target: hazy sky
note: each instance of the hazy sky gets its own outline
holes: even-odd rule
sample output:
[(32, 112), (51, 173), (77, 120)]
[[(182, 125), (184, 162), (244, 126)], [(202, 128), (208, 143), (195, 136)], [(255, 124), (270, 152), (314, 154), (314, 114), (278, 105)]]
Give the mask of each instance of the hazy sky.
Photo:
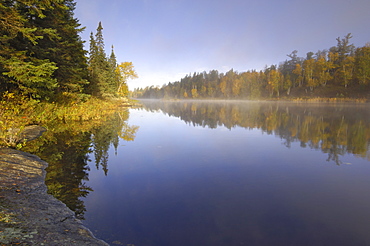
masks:
[(140, 78), (128, 82), (130, 89), (154, 85), (161, 85), (179, 80), (187, 74), (215, 69), (221, 72), (226, 72), (232, 68), (240, 72), (255, 69), (260, 70), (269, 65), (285, 61), (293, 50), (298, 50), (298, 56), (305, 57), (307, 52), (327, 49), (337, 44), (336, 38), (352, 33), (355, 46), (363, 46), (370, 41), (370, 0), (241, 0), (77, 0), (75, 16), (86, 29), (82, 34), (82, 38), (87, 41), (86, 46), (87, 50), (90, 32), (95, 32), (100, 20), (103, 26), (103, 34), (108, 56), (113, 45), (118, 62), (132, 61)]

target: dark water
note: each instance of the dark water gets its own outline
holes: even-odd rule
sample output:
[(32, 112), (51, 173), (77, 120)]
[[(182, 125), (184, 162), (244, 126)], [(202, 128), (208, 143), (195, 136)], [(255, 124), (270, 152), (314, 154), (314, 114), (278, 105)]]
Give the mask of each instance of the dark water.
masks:
[(233, 102), (211, 103), (189, 102), (145, 102), (145, 109), (131, 109), (127, 125), (139, 127), (132, 142), (120, 139), (116, 150), (112, 143), (105, 156), (105, 168), (96, 169), (94, 157), (89, 163), (90, 169), (85, 185), (93, 190), (82, 201), (86, 209), (84, 223), (99, 237), (114, 245), (156, 246), (227, 245), (370, 245), (370, 109), (369, 105), (356, 106), (253, 103), (238, 104)]

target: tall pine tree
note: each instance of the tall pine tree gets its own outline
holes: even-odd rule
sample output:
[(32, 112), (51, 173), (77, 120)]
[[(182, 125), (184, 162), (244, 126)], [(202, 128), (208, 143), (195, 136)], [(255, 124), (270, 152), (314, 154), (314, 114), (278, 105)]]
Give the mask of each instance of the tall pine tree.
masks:
[(63, 0), (61, 5), (55, 6), (51, 9), (45, 12), (46, 17), (42, 19), (35, 19), (35, 24), (41, 27), (55, 30), (58, 36), (58, 39), (46, 34), (42, 40), (40, 40), (37, 49), (34, 49), (35, 54), (41, 58), (46, 58), (55, 63), (58, 68), (53, 75), (57, 79), (58, 85), (57, 92), (80, 94), (84, 92), (84, 88), (88, 82), (86, 51), (83, 50), (83, 42), (78, 34), (85, 28), (81, 28), (78, 20), (74, 18), (73, 13), (76, 4), (75, 4), (74, 0)]
[(112, 72), (112, 67), (109, 60), (106, 55), (104, 48), (104, 41), (102, 32), (103, 28), (100, 21), (94, 38), (93, 32), (90, 36), (90, 51), (88, 63), (89, 67), (90, 84), (89, 89), (90, 93), (96, 96), (104, 98), (109, 97), (115, 96), (114, 91), (114, 72)]
[(83, 42), (78, 35), (82, 30), (78, 21), (73, 16), (73, 12), (75, 8), (75, 4), (73, 0), (52, 0), (48, 1), (28, 0), (18, 0), (14, 1), (0, 1), (0, 78), (1, 90), (6, 91), (17, 91), (25, 95), (42, 99), (52, 98), (57, 94), (65, 93), (82, 94), (87, 83), (87, 65), (85, 53), (83, 49)]
[(110, 70), (111, 76), (112, 76), (110, 85), (111, 91), (113, 94), (117, 93), (117, 88), (118, 88), (120, 83), (120, 79), (119, 74), (117, 69), (118, 67), (117, 60), (114, 51), (114, 47), (112, 44), (112, 48), (111, 53), (109, 58)]
[(59, 37), (54, 29), (41, 27), (34, 23), (33, 20), (46, 18), (45, 12), (61, 5), (61, 0), (48, 1), (26, 0), (19, 0), (15, 1), (0, 1), (0, 79), (1, 91), (15, 91), (27, 96), (41, 98), (48, 98), (57, 86), (57, 81), (52, 75), (57, 68), (56, 63), (51, 61), (47, 58), (36, 56), (32, 50), (39, 45), (40, 40), (47, 35), (57, 38)]

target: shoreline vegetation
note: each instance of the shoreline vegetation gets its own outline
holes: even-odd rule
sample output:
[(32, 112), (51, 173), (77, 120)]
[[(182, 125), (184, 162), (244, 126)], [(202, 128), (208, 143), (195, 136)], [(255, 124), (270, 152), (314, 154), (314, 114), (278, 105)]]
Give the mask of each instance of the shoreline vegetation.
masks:
[(225, 73), (215, 70), (190, 73), (178, 81), (168, 83), (160, 87), (151, 86), (135, 89), (132, 93), (132, 97), (143, 98), (153, 98), (196, 99), (207, 98), (230, 99), (247, 99), (251, 100), (266, 99), (278, 100), (282, 98), (286, 100), (310, 100), (314, 98), (329, 98), (323, 100), (336, 101), (356, 100), (361, 101), (370, 100), (370, 42), (361, 47), (355, 47), (351, 42), (352, 36), (349, 32), (344, 38), (337, 38), (337, 45), (327, 49), (307, 53), (305, 57), (299, 57), (296, 49), (287, 55), (288, 59), (276, 65), (266, 66), (262, 71), (252, 70), (241, 72), (231, 69)]
[[(128, 93), (127, 80), (137, 78), (132, 62), (118, 62), (114, 53), (113, 45), (109, 56), (105, 51), (102, 25), (99, 21), (95, 34), (91, 33), (88, 52), (84, 50), (84, 42), (79, 35), (84, 29), (74, 15), (76, 2), (72, 0), (58, 1), (16, 0), (0, 2), (0, 28), (0, 147), (2, 160), (11, 159), (13, 155), (28, 155), (27, 153), (19, 154), (21, 149), (31, 153), (43, 148), (45, 141), (54, 147), (61, 143), (70, 144), (67, 139), (59, 139), (61, 135), (75, 134), (83, 147), (88, 151), (91, 131), (101, 131), (112, 117), (119, 117), (116, 129), (108, 129), (116, 131), (119, 126), (123, 137), (130, 138), (135, 133), (136, 128), (125, 127), (128, 132), (122, 132), (128, 113), (117, 109), (134, 104), (127, 99)], [(82, 244), (74, 242), (72, 230), (80, 230), (69, 223), (61, 223), (58, 213), (48, 212), (55, 209), (56, 199), (60, 201), (57, 206), (64, 206), (64, 213), (72, 214), (71, 220), (75, 220), (71, 211), (65, 206), (66, 202), (56, 195), (44, 174), (35, 178), (40, 185), (36, 190), (26, 192), (27, 186), (5, 186), (2, 178), (0, 184), (0, 245), (33, 245), (35, 241), (37, 245), (99, 245), (95, 242)], [(27, 163), (17, 157), (10, 162), (18, 165), (12, 166), (6, 161), (0, 162), (1, 174), (15, 180), (13, 183), (18, 185), (17, 179), (24, 174), (23, 169), (27, 168)], [(22, 137), (30, 125), (37, 125), (47, 130), (40, 139), (42, 143), (27, 143)], [(25, 216), (26, 211), (32, 216), (33, 211), (28, 209), (35, 203), (42, 209), (36, 210), (40, 217), (45, 216), (41, 221), (51, 225), (42, 227), (43, 233), (32, 230), (34, 218)], [(51, 147), (48, 161), (62, 159), (65, 155)], [(78, 237), (77, 242), (88, 242), (91, 235), (84, 230)], [(73, 175), (65, 170), (53, 173), (58, 177), (64, 178)], [(13, 216), (25, 219), (15, 226), (12, 222)], [(61, 236), (63, 240), (58, 243), (52, 235)], [(40, 165), (34, 169), (40, 173), (45, 167)], [(80, 192), (84, 188), (77, 187), (76, 192)], [(56, 198), (52, 201), (51, 197), (46, 191)], [(2, 206), (10, 203), (7, 209)], [(41, 241), (40, 236), (46, 236)], [(75, 153), (81, 149), (74, 149)], [(87, 154), (81, 151), (81, 155)], [(61, 219), (66, 222), (70, 220)], [(58, 231), (58, 235), (53, 232)]]
[(92, 98), (85, 102), (77, 103), (70, 103), (66, 104), (58, 103), (39, 102), (15, 96), (16, 95), (8, 93), (5, 98), (5, 100), (0, 101), (0, 146), (20, 149), (27, 144), (23, 141), (19, 141), (22, 130), (27, 126), (32, 125), (39, 125), (44, 127), (47, 129), (51, 128), (59, 122), (63, 123), (70, 126), (77, 123), (81, 124), (83, 121), (85, 130), (90, 129), (95, 125), (98, 125), (104, 119), (111, 115), (121, 107), (127, 107), (135, 104), (135, 101), (124, 98), (120, 99), (102, 100), (96, 98)]
[(211, 98), (205, 98), (189, 99), (165, 98), (161, 99), (145, 98), (137, 98), (138, 101), (143, 100), (151, 100), (174, 101), (181, 101), (185, 102), (190, 101), (208, 101), (213, 102), (221, 101), (226, 102), (224, 101), (237, 102), (288, 102), (294, 103), (298, 102), (307, 103), (362, 103), (360, 104), (369, 103), (370, 99), (364, 98), (342, 98), (318, 97), (306, 98), (308, 97), (304, 98), (275, 98), (271, 99), (271, 98), (249, 99), (233, 99)]
[(110, 55), (106, 55), (103, 33), (103, 27), (100, 21), (95, 34), (91, 32), (88, 52), (84, 50), (84, 42), (79, 35), (84, 29), (74, 16), (74, 12), (76, 4), (74, 0), (57, 1), (17, 0), (0, 2), (0, 12), (6, 21), (0, 21), (0, 145), (20, 149), (24, 145), (18, 137), (23, 128), (28, 125), (50, 125), (51, 122), (60, 120), (64, 122), (73, 121), (85, 121), (90, 125), (106, 116), (107, 112), (127, 100), (128, 92), (127, 80), (137, 78), (132, 62), (118, 62), (112, 46)]
[[(118, 108), (134, 105), (134, 101), (127, 99), (129, 95), (127, 81), (138, 77), (131, 62), (118, 62), (112, 46), (110, 55), (106, 55), (103, 34), (103, 25), (99, 22), (95, 35), (91, 32), (88, 51), (83, 50), (84, 42), (79, 35), (84, 29), (74, 16), (75, 0), (56, 1), (17, 0), (0, 2), (1, 19), (7, 21), (0, 21), (0, 148), (8, 150), (26, 148), (30, 152), (42, 147), (26, 143), (21, 136), (26, 126), (38, 125), (50, 130), (57, 130), (60, 136), (51, 134), (41, 138), (55, 146), (59, 141), (58, 137), (70, 134), (79, 135), (84, 148), (88, 151), (90, 137), (88, 133), (99, 128), (102, 137), (101, 142), (110, 144), (117, 137), (105, 142), (104, 136), (109, 135), (104, 132), (106, 121), (116, 113)], [(349, 34), (342, 39), (337, 38), (337, 46), (315, 53), (309, 52), (306, 58), (297, 57), (297, 50), (288, 55), (289, 59), (277, 66), (272, 64), (263, 71), (251, 71), (239, 73), (232, 69), (224, 74), (215, 70), (189, 75), (177, 82), (169, 83), (161, 88), (155, 87), (134, 90), (130, 96), (138, 98), (199, 99), (204, 98), (223, 99), (284, 100), (318, 102), (326, 101), (331, 102), (368, 102), (370, 98), (370, 44), (357, 48), (350, 44), (351, 35)], [(122, 133), (123, 126), (128, 116), (127, 112), (116, 115), (118, 124), (107, 130), (115, 131), (119, 128), (122, 137), (128, 141), (132, 140), (138, 128), (127, 126)], [(9, 215), (0, 213), (1, 223), (10, 226)], [(62, 153), (53, 153), (49, 157), (55, 160), (62, 158)], [(0, 198), (0, 202), (4, 201), (10, 193), (5, 193)], [(65, 145), (71, 144), (66, 140)], [(63, 175), (70, 175), (64, 171)]]
[[(58, 153), (54, 148), (48, 158), (29, 154), (44, 148), (44, 142), (57, 146), (64, 139), (59, 139), (58, 134), (66, 132), (75, 136), (88, 136), (90, 132), (95, 131), (100, 128), (111, 128), (105, 123), (118, 113), (123, 125), (127, 117), (126, 108), (138, 105), (136, 101), (124, 98), (120, 99), (103, 100), (92, 98), (82, 103), (66, 104), (39, 102), (21, 98), (8, 93), (6, 102), (2, 101), (0, 108), (1, 113), (0, 118), (0, 180), (0, 245), (32, 244), (43, 245), (109, 245), (95, 237), (88, 229), (83, 226), (73, 206), (57, 195), (61, 190), (55, 190), (48, 177), (53, 170), (54, 160), (59, 160), (64, 157), (64, 153)], [(26, 143), (31, 137), (24, 134), (31, 126), (38, 125), (41, 133), (31, 133), (37, 136), (42, 135), (39, 142)], [(121, 126), (114, 131), (124, 131)], [(75, 190), (79, 191), (85, 187), (79, 187)], [(25, 149), (26, 153), (16, 149)], [(87, 153), (81, 152), (81, 156)], [(124, 128), (130, 130), (128, 126)]]
[(140, 93), (145, 90), (139, 89), (132, 93), (133, 98), (138, 100), (145, 99), (151, 99), (174, 100), (230, 100), (253, 101), (282, 101), (295, 102), (299, 101), (304, 102), (352, 102), (363, 103), (370, 102), (370, 87), (356, 88), (356, 90), (363, 90), (360, 92), (355, 94), (348, 90), (344, 96), (341, 89), (339, 93), (335, 89), (327, 93), (320, 93), (320, 88), (316, 90), (318, 93), (307, 93), (307, 91), (304, 93), (291, 93), (290, 95), (270, 96), (248, 97), (210, 97), (206, 96), (202, 97), (198, 96), (194, 97), (170, 96), (163, 95), (157, 96), (156, 92), (157, 93), (162, 94), (165, 87), (157, 88), (152, 87), (147, 90), (148, 91), (154, 90), (154, 97), (152, 91), (150, 95), (144, 95)]

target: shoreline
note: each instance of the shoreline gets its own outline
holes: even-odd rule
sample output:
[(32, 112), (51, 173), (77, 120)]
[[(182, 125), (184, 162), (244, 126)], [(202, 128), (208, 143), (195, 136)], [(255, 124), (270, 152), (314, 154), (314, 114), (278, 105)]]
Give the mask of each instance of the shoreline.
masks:
[(265, 102), (310, 102), (337, 103), (369, 103), (370, 99), (366, 98), (337, 98), (323, 97), (301, 98), (300, 97), (292, 98), (280, 97), (282, 98), (266, 98), (252, 99), (230, 98), (179, 98), (181, 99), (175, 98), (136, 98), (134, 99), (138, 101), (145, 100), (158, 100), (175, 102), (184, 101), (242, 101)]
[(105, 242), (95, 237), (90, 230), (83, 225), (81, 221), (76, 218), (73, 212), (63, 203), (47, 193), (47, 188), (45, 184), (45, 179), (47, 163), (36, 156), (28, 153), (13, 149), (7, 148), (0, 148), (0, 245), (97, 245), (110, 245)]
[(282, 98), (278, 99), (258, 99), (254, 100), (246, 99), (208, 99), (204, 98), (192, 99), (162, 99), (138, 98), (137, 101), (156, 101), (176, 103), (179, 102), (208, 102), (215, 103), (213, 102), (232, 103), (281, 103), (304, 104), (312, 104), (335, 105), (347, 105), (345, 104), (352, 105), (354, 104), (359, 105), (370, 105), (370, 100), (354, 99), (343, 98), (343, 99), (318, 98), (304, 99), (299, 98), (291, 99)]

